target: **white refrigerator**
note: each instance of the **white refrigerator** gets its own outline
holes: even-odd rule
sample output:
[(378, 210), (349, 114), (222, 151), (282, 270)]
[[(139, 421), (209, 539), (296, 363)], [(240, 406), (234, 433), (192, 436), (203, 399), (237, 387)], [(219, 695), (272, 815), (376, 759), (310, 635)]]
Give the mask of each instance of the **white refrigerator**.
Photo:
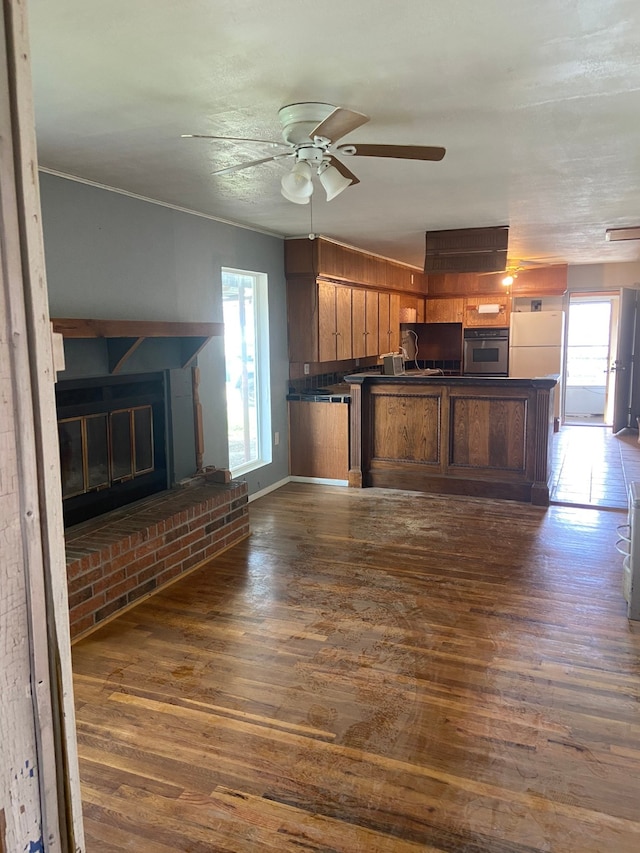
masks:
[(528, 378), (548, 376), (558, 377), (558, 384), (554, 390), (554, 417), (560, 417), (565, 315), (563, 311), (540, 311), (538, 312), (512, 312), (510, 320), (509, 353), (509, 376), (513, 378)]

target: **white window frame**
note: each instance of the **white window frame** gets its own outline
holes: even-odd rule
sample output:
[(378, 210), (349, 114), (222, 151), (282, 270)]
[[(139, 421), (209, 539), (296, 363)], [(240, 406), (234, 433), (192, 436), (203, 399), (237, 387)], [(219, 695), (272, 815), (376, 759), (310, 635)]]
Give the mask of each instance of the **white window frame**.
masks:
[[(225, 275), (240, 275), (252, 279), (254, 306), (254, 377), (255, 401), (257, 416), (257, 458), (231, 468), (231, 457), (229, 461), (231, 473), (235, 477), (260, 468), (272, 462), (271, 431), (270, 363), (269, 323), (268, 300), (268, 277), (266, 273), (223, 267), (222, 272), (223, 287)], [(229, 436), (227, 436), (228, 448), (229, 450)]]

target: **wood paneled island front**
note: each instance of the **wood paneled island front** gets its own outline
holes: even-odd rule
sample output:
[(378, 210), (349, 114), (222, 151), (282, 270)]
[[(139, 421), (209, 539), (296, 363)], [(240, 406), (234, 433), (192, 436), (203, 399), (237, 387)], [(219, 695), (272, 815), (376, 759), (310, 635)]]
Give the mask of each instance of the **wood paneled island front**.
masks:
[(513, 379), (433, 376), (417, 372), (394, 376), (367, 373), (348, 375), (344, 380), (351, 385), (349, 485), (353, 487), (379, 487), (516, 500), (543, 506), (549, 505), (550, 456), (553, 438), (553, 390), (557, 381), (553, 378)]

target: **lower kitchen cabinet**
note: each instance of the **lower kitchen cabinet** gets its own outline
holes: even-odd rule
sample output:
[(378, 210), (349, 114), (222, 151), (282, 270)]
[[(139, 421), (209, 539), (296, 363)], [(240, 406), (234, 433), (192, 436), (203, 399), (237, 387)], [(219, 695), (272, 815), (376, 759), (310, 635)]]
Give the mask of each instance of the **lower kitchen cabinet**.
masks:
[(289, 428), (290, 476), (310, 477), (327, 479), (348, 480), (349, 464), (349, 403), (289, 401)]

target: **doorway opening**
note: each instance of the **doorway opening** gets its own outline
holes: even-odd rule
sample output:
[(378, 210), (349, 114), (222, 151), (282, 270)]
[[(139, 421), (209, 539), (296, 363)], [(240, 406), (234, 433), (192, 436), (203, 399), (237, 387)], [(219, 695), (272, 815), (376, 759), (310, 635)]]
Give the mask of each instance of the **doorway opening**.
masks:
[(615, 358), (619, 316), (619, 295), (615, 293), (571, 293), (569, 304), (565, 365), (564, 422), (569, 425), (611, 426), (613, 421), (615, 389), (613, 365)]

